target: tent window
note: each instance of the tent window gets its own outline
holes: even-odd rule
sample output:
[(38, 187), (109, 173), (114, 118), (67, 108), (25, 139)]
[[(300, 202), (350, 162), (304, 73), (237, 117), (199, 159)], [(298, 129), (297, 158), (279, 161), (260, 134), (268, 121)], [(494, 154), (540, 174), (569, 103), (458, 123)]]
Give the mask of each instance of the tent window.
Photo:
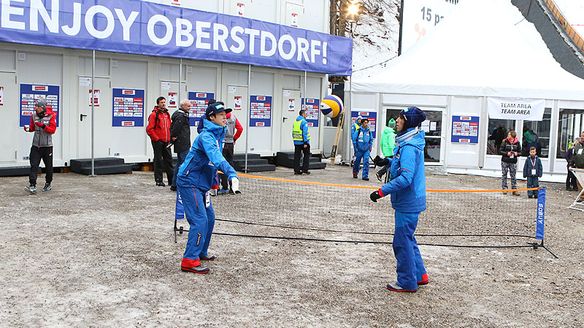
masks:
[(560, 109), (559, 118), (558, 139), (557, 158), (565, 158), (566, 151), (571, 147), (576, 137), (579, 137), (581, 132), (584, 131), (584, 109)]
[(551, 124), (551, 108), (546, 108), (543, 117), (542, 121), (524, 121), (522, 141), (522, 156), (528, 156), (530, 147), (536, 147), (538, 156), (542, 158), (549, 158), (549, 152), (550, 132)]
[[(442, 111), (430, 110), (425, 110), (427, 120), (421, 124), (421, 129), (425, 131), (426, 135), (425, 140), (426, 144), (424, 150), (424, 158), (425, 162), (439, 163), (441, 159), (440, 157), (442, 144)], [(386, 127), (391, 117), (397, 120), (397, 118), (401, 110), (393, 109), (386, 109)]]
[(489, 119), (489, 124), (488, 128), (489, 134), (487, 145), (487, 155), (499, 155), (499, 148), (503, 140), (506, 138), (509, 131), (515, 128), (515, 120)]

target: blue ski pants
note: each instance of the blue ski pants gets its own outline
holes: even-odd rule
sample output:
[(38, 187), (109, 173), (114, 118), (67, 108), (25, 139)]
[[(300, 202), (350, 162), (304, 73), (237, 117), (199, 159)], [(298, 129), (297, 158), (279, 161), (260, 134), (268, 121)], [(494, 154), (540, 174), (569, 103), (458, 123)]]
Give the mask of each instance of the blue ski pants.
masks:
[(397, 278), (397, 282), (400, 287), (410, 290), (417, 290), (417, 282), (421, 280), (422, 276), (426, 271), (414, 234), (417, 226), (419, 213), (408, 213), (395, 211), (395, 231), (393, 241), (393, 249), (397, 264), (396, 266)]
[(194, 187), (181, 187), (179, 185), (177, 189), (180, 194), (184, 207), (187, 220), (190, 226), (187, 244), (183, 257), (195, 260), (202, 256), (207, 256), (208, 249), (213, 231), (215, 220), (215, 215), (208, 192), (204, 192)]

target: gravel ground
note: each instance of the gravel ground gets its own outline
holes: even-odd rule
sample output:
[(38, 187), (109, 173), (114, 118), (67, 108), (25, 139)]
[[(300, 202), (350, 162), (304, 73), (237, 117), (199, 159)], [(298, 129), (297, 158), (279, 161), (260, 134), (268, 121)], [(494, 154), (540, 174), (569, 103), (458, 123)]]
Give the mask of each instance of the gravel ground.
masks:
[[(28, 178), (0, 178), (5, 187), (0, 190), (0, 327), (43, 326), (127, 326), (296, 327), (445, 327), (522, 327), (527, 326), (584, 327), (583, 249), (584, 213), (567, 209), (576, 193), (563, 191), (561, 184), (547, 184), (546, 244), (558, 259), (542, 248), (473, 248), (420, 246), (432, 282), (414, 294), (398, 294), (385, 291), (384, 286), (395, 278), (395, 262), (390, 244), (377, 244), (268, 239), (214, 235), (210, 251), (219, 259), (209, 264), (211, 274), (203, 276), (180, 272), (179, 266), (186, 239), (185, 235), (179, 236), (176, 245), (173, 239), (174, 194), (166, 188), (155, 187), (151, 172), (135, 172), (129, 175), (102, 176), (94, 178), (73, 174), (56, 174), (53, 191), (29, 196), (24, 190)], [(394, 229), (389, 202), (374, 205), (367, 200), (370, 190), (298, 185), (242, 178), (243, 195), (214, 197), (217, 218), (297, 228), (291, 229), (218, 221), (214, 231), (237, 234), (339, 240), (391, 241), (391, 236), (353, 233), (357, 231), (389, 233)], [(428, 194), (428, 210), (422, 217), (418, 230), (419, 234), (533, 234), (534, 200), (491, 193), (464, 197)], [(309, 176), (294, 177), (291, 170), (283, 169), (261, 175), (302, 180), (362, 185), (374, 188), (378, 183), (352, 179), (349, 167), (330, 166)], [(481, 177), (427, 174), (428, 189), (498, 189), (499, 180)], [(532, 240), (521, 237), (471, 237), (419, 236), (419, 243), (486, 246), (509, 245), (524, 246)]]

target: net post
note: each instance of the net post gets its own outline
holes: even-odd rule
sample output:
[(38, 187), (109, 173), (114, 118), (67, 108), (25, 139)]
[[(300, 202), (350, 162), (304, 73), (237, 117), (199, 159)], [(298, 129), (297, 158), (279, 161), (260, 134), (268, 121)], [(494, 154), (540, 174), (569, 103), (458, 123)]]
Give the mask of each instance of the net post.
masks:
[(537, 191), (537, 195), (536, 218), (536, 227), (535, 236), (536, 242), (527, 243), (532, 246), (535, 251), (540, 247), (545, 248), (544, 244), (545, 212), (545, 205), (546, 187), (540, 187)]
[(174, 223), (174, 242), (177, 243), (177, 230), (178, 232), (177, 225), (177, 220), (175, 216)]
[(545, 229), (545, 217), (546, 195), (546, 188), (541, 186), (538, 190), (537, 199), (536, 225), (535, 239), (541, 241), (541, 246), (543, 246), (544, 237)]

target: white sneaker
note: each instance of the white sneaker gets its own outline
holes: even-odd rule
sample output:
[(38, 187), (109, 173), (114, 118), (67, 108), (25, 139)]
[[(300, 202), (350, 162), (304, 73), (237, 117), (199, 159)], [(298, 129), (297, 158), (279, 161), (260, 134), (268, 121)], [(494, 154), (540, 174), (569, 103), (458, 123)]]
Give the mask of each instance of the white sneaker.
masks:
[(29, 187), (25, 187), (25, 190), (31, 193), (31, 194), (35, 194), (37, 190), (35, 185), (30, 185)]

